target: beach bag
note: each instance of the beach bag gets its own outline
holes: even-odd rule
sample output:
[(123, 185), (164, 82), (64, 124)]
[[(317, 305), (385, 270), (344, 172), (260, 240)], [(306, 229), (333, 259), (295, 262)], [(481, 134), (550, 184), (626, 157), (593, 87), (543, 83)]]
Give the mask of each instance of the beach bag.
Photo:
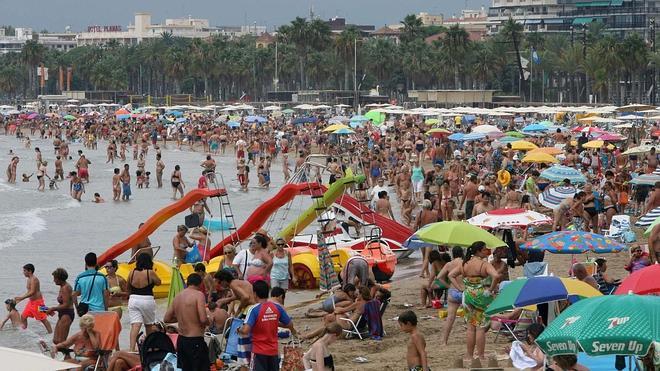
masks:
[(637, 241), (636, 234), (632, 230), (628, 229), (629, 230), (624, 231), (622, 235), (623, 241), (626, 243), (632, 243)]
[[(81, 301), (76, 307), (76, 311), (78, 316), (81, 317), (89, 312), (89, 304), (84, 302), (81, 299)], [(94, 287), (94, 283), (97, 275), (98, 275), (98, 272), (95, 272), (86, 300), (89, 301), (90, 298)]]
[(305, 369), (303, 362), (303, 349), (300, 342), (295, 340), (291, 340), (288, 344), (284, 345), (283, 349), (283, 353), (280, 371), (304, 371)]
[(196, 263), (202, 261), (202, 258), (197, 247), (197, 244), (195, 243), (191, 250), (186, 253), (185, 259), (184, 259), (186, 263)]

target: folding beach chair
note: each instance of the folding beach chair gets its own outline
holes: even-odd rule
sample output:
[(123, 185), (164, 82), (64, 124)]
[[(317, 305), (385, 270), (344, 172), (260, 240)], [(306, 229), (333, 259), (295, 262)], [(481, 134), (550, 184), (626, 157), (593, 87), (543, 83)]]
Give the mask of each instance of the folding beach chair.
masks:
[[(369, 328), (367, 317), (365, 314), (362, 314), (355, 323), (349, 318), (339, 318), (339, 320), (347, 321), (351, 325), (351, 329), (345, 329), (343, 330), (347, 339), (357, 336), (361, 341), (366, 337), (370, 337), (372, 332)], [(381, 326), (382, 328), (382, 317), (386, 309), (389, 304), (390, 299), (388, 298), (381, 302), (376, 299), (373, 299), (369, 302), (374, 302), (374, 300), (379, 303), (379, 311)], [(382, 330), (383, 335), (386, 335), (384, 328)]]
[(496, 343), (500, 334), (511, 336), (516, 340), (523, 341), (527, 335), (527, 330), (531, 324), (537, 322), (538, 315), (537, 311), (523, 309), (518, 319), (507, 319), (495, 316), (491, 317), (491, 320), (497, 322), (501, 323), (501, 328), (497, 331), (495, 341)]
[(118, 339), (121, 332), (121, 323), (118, 313), (113, 311), (109, 311), (105, 312), (88, 312), (94, 316), (94, 329), (100, 333), (100, 345), (97, 351), (97, 361), (94, 370), (105, 370), (107, 369), (110, 356), (114, 350), (118, 348)]

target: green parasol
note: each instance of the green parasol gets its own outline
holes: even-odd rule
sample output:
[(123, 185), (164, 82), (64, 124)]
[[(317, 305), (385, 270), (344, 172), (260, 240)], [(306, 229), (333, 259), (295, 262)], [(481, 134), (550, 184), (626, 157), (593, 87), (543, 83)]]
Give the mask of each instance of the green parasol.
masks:
[(654, 227), (658, 224), (660, 224), (660, 217), (659, 217), (655, 219), (644, 232), (644, 236), (648, 237), (651, 233)]
[(374, 124), (378, 125), (382, 124), (385, 120), (385, 114), (376, 110), (371, 110), (364, 115), (366, 118), (371, 119)]
[(71, 121), (76, 120), (76, 117), (72, 115), (66, 115), (62, 118), (68, 121)]
[(453, 221), (445, 221), (426, 225), (415, 233), (418, 239), (429, 243), (454, 246), (469, 246), (478, 241), (483, 241), (488, 247), (493, 248), (503, 246), (507, 244), (485, 230), (465, 222)]
[(172, 266), (171, 279), (170, 286), (168, 296), (168, 307), (169, 307), (177, 294), (185, 288), (184, 280), (178, 268), (174, 265)]
[(508, 131), (504, 133), (507, 136), (518, 138), (523, 138), (525, 137), (523, 133), (516, 131)]
[(646, 355), (652, 342), (660, 338), (660, 297), (656, 296), (622, 295), (605, 295), (582, 300), (570, 306), (555, 319), (543, 332), (536, 341), (542, 350), (549, 356), (565, 354), (576, 354), (583, 351), (590, 356), (613, 355), (629, 355), (642, 356)]

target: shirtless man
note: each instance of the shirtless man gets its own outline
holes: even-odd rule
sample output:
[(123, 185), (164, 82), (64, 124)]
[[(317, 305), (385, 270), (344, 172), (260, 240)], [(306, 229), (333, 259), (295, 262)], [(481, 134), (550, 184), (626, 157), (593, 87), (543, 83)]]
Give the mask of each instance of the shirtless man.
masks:
[(520, 208), (521, 197), (520, 193), (516, 191), (514, 182), (510, 182), (507, 186), (507, 190), (503, 200), (504, 208)]
[(647, 166), (646, 173), (648, 174), (653, 173), (656, 169), (658, 165), (658, 158), (657, 156), (655, 147), (652, 147), (650, 152), (646, 157), (647, 162)]
[(163, 176), (163, 171), (165, 167), (165, 163), (162, 160), (161, 154), (157, 154), (156, 157), (156, 176), (157, 180), (158, 188), (162, 188), (163, 184), (162, 178)]
[(394, 216), (392, 210), (387, 191), (382, 191), (378, 193), (378, 199), (375, 204), (375, 211), (379, 214), (390, 219), (394, 220)]
[(204, 333), (209, 320), (205, 307), (205, 298), (200, 288), (203, 279), (196, 273), (191, 273), (187, 279), (187, 287), (182, 291), (177, 294), (164, 316), (164, 323), (178, 323), (178, 335), (176, 347), (178, 350), (177, 354), (179, 365), (182, 370), (210, 370), (210, 363), (208, 353), (208, 347), (204, 340)]
[(201, 163), (201, 167), (202, 167), (206, 170), (210, 171), (211, 172), (215, 172), (216, 167), (216, 163), (215, 160), (212, 159), (211, 155), (207, 155), (206, 158), (206, 160)]
[(652, 263), (660, 263), (660, 224), (657, 224), (652, 230), (649, 238), (648, 243), (650, 247), (650, 259)]
[(131, 178), (129, 170), (129, 166), (128, 164), (124, 164), (124, 166), (123, 170), (120, 175), (121, 184), (122, 188), (122, 200), (127, 201), (130, 199), (131, 191), (130, 184), (131, 186)]
[(41, 322), (45, 327), (48, 333), (52, 333), (52, 329), (45, 312), (41, 310), (41, 307), (45, 307), (44, 299), (40, 290), (40, 283), (38, 278), (34, 274), (35, 268), (33, 264), (29, 263), (23, 266), (23, 274), (27, 279), (27, 291), (24, 295), (15, 297), (14, 300), (16, 304), (25, 299), (29, 299), (21, 315), (22, 327), (27, 329), (27, 318), (31, 317)]
[(474, 210), (474, 214), (477, 215), (490, 211), (493, 207), (490, 205), (489, 198), (487, 193), (482, 193), (479, 203), (475, 205)]
[(85, 180), (88, 184), (89, 182), (89, 173), (88, 168), (90, 163), (92, 163), (84, 156), (86, 155), (80, 155), (80, 157), (75, 165), (78, 170), (78, 174), (82, 180)]
[(225, 298), (220, 299), (216, 302), (219, 307), (223, 307), (225, 305), (237, 300), (239, 301), (239, 305), (235, 312), (230, 314), (234, 314), (238, 315), (240, 314), (251, 305), (255, 304), (252, 286), (249, 282), (243, 280), (235, 279), (231, 272), (224, 270), (218, 270), (214, 276), (216, 282), (223, 290), (232, 290), (230, 296)]
[(61, 156), (57, 155), (54, 163), (55, 167), (55, 173), (53, 179), (56, 180), (62, 180), (64, 179), (63, 174), (63, 163), (61, 159)]
[(121, 180), (120, 171), (119, 167), (114, 169), (114, 174), (112, 178), (113, 200), (115, 201), (119, 201), (121, 197)]
[[(136, 256), (140, 253), (145, 253), (149, 255), (153, 258), (153, 251), (152, 244), (150, 240), (147, 236), (133, 247), (131, 251), (131, 262), (135, 261)], [(144, 223), (140, 223), (138, 229), (143, 227)]]
[(649, 194), (647, 203), (646, 204), (645, 208), (645, 212), (649, 212), (654, 209), (660, 206), (660, 182), (656, 182), (653, 191)]
[(473, 215), (473, 211), (475, 203), (475, 199), (478, 194), (477, 177), (476, 175), (472, 175), (467, 183), (464, 188), (463, 193), (460, 204), (459, 209), (462, 209), (465, 203), (465, 219), (470, 219)]

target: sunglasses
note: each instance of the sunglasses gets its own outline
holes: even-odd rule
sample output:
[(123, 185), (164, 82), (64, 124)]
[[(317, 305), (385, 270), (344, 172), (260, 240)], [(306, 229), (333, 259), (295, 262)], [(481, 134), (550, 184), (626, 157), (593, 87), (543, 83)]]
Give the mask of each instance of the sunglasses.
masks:
[(278, 243), (275, 245), (280, 246), (284, 246), (286, 245), (282, 243)]

